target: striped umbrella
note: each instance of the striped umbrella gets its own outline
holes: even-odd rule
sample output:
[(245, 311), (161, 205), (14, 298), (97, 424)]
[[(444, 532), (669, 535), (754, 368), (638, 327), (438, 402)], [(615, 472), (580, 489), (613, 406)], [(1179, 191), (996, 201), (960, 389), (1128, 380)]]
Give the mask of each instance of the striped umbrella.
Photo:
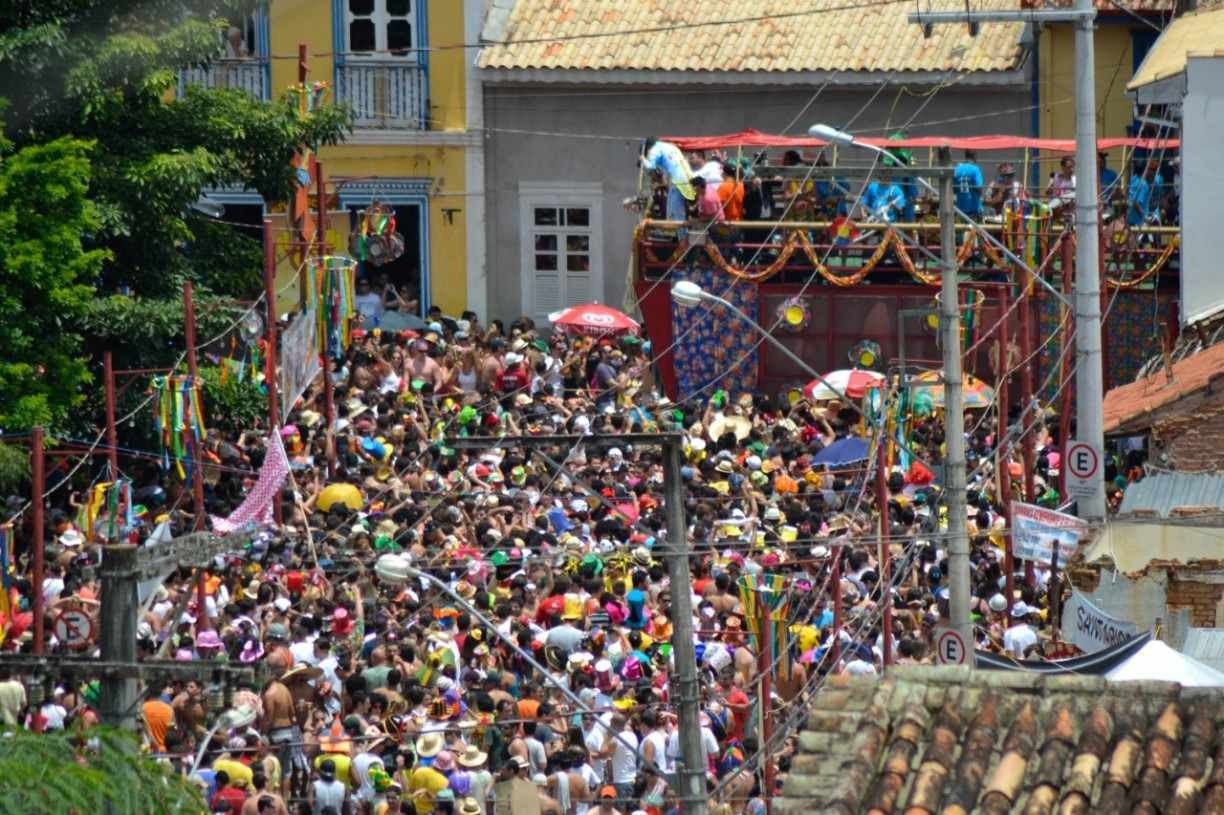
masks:
[[(962, 383), (963, 405), (967, 408), (987, 408), (993, 403), (995, 395), (994, 389), (973, 375), (964, 373)], [(925, 371), (913, 379), (911, 386), (916, 396), (919, 392), (926, 392), (936, 407), (944, 407), (943, 376), (941, 370)]]

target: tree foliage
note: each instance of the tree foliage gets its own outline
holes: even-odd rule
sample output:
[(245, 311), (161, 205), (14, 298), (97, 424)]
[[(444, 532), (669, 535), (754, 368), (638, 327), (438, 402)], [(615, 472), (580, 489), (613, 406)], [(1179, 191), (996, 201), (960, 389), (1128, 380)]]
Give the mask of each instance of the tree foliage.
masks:
[(0, 349), (0, 428), (23, 428), (60, 421), (84, 398), (80, 388), (89, 380), (89, 371), (81, 356), (81, 340), (75, 329), (93, 293), (90, 284), (108, 255), (102, 249), (83, 250), (80, 235), (97, 227), (97, 216), (86, 196), (90, 181), (90, 144), (65, 137), (19, 150), (0, 161), (0, 315)]
[[(327, 145), (342, 140), (352, 120), (347, 110), (325, 104), (301, 118), (290, 94), (266, 103), (235, 89), (190, 88), (178, 93), (179, 70), (206, 63), (219, 53), (225, 26), (256, 8), (257, 0), (13, 0), (0, 6), (0, 110), (3, 116), (0, 155), (0, 313), (20, 317), (0, 320), (0, 428), (15, 429), (62, 420), (67, 410), (82, 405), (81, 389), (90, 376), (83, 354), (114, 346), (124, 366), (151, 367), (169, 364), (182, 349), (180, 292), (184, 279), (195, 281), (203, 336), (211, 298), (252, 298), (260, 289), (261, 250), (259, 240), (211, 222), (191, 209), (206, 188), (248, 188), (270, 202), (286, 201), (294, 186), (290, 157), (302, 144)], [(120, 286), (132, 288), (137, 298), (109, 298)], [(94, 290), (104, 299), (90, 303)]]
[(61, 731), (38, 734), (24, 730), (7, 730), (0, 734), (0, 813), (150, 813), (199, 813), (207, 810), (206, 804), (196, 789), (183, 777), (172, 773), (163, 765), (139, 753), (136, 740), (131, 734), (103, 727), (89, 730), (92, 747), (85, 750), (77, 733)]

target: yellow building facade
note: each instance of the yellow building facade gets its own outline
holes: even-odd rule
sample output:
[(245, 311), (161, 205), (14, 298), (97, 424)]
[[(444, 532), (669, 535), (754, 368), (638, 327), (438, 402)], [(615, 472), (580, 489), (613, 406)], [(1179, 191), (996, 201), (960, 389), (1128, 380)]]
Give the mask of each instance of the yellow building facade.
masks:
[[(360, 224), (361, 214), (375, 200), (393, 208), (406, 247), (402, 258), (378, 268), (369, 263), (363, 272), (376, 280), (383, 275), (406, 295), (419, 301), (422, 314), (433, 304), (454, 316), (469, 308), (486, 318), (484, 199), (484, 148), (480, 89), (473, 65), (483, 12), (482, 0), (273, 0), (250, 18), (232, 21), (225, 56), (185, 79), (218, 86), (241, 87), (265, 99), (276, 98), (298, 83), (299, 45), (306, 45), (307, 83), (326, 82), (325, 98), (351, 107), (355, 126), (344, 143), (319, 151), (330, 200), (327, 241), (332, 252), (346, 254), (350, 233)], [(296, 303), (295, 269), (283, 261), (278, 271), (281, 311)], [(234, 209), (255, 205), (243, 191), (217, 191), (209, 196)], [(280, 246), (286, 249), (290, 236), (283, 213), (272, 209)]]

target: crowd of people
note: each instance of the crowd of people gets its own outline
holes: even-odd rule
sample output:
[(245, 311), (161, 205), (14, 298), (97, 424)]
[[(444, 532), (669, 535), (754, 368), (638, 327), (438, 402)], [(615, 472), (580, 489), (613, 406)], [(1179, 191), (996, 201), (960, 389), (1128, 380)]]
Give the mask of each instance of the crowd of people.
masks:
[[(861, 185), (828, 173), (829, 162), (824, 153), (805, 158), (798, 149), (785, 150), (775, 166), (764, 150), (751, 158), (734, 158), (721, 151), (692, 151), (687, 155), (671, 142), (647, 139), (641, 165), (659, 179), (658, 200), (653, 202), (654, 216), (679, 221), (694, 219), (714, 223), (725, 221), (770, 221), (786, 213), (786, 220), (835, 222), (843, 218), (872, 223), (915, 222), (937, 215), (937, 198), (919, 185), (911, 175), (897, 173), (898, 168), (918, 166), (910, 149), (892, 148), (873, 177)], [(1074, 157), (1062, 156), (1043, 187), (1029, 186), (1013, 161), (998, 162), (993, 180), (987, 181), (975, 150), (965, 150), (955, 164), (954, 186), (957, 208), (973, 220), (1003, 223), (1009, 213), (1070, 220), (1074, 210), (1076, 179)], [(1109, 166), (1109, 153), (1098, 154), (1098, 183), (1104, 220), (1131, 228), (1178, 223), (1180, 189), (1176, 157), (1157, 155), (1129, 158), (1132, 172), (1124, 178)], [(813, 168), (821, 173), (787, 174), (786, 169)]]
[[(331, 370), (337, 419), (329, 429), (319, 378), (278, 429), (210, 430), (205, 438), (205, 507), (209, 516), (226, 518), (256, 486), (265, 458), (285, 449), (290, 475), (279, 495), (284, 520), (204, 572), (205, 606), (198, 606), (195, 575), (184, 569), (153, 590), (138, 622), (140, 656), (203, 662), (199, 679), (144, 686), (141, 725), (147, 751), (197, 783), (212, 812), (247, 813), (657, 815), (676, 811), (680, 743), (673, 689), (673, 587), (658, 553), (678, 531), (666, 529), (662, 454), (656, 446), (617, 442), (628, 431), (675, 431), (684, 434), (683, 491), (701, 697), (702, 764), (715, 813), (758, 813), (787, 775), (804, 704), (834, 675), (876, 675), (884, 669), (884, 607), (891, 608), (890, 657), (898, 664), (933, 661), (932, 634), (948, 611), (947, 510), (937, 479), (944, 448), (941, 414), (928, 393), (909, 399), (905, 449), (890, 444), (885, 501), (874, 490), (877, 433), (858, 399), (823, 400), (722, 391), (673, 402), (656, 385), (650, 345), (635, 336), (586, 336), (542, 329), (525, 318), (508, 325), (433, 313), (422, 331), (383, 331), (370, 316)], [(1021, 480), (1018, 445), (997, 452), (993, 418), (969, 411), (969, 510), (977, 645), (1021, 657), (1040, 656), (1050, 645), (1044, 571), (1018, 572), (1013, 603), (1006, 602), (1000, 479)], [(49, 609), (98, 612), (97, 564), (118, 505), (83, 516), (84, 483), (51, 495), (44, 585), (31, 586), (29, 512), (14, 519), (13, 611), (3, 618), (4, 650), (30, 650), (31, 596), (40, 590)], [(56, 679), (37, 701), (14, 674), (0, 674), (2, 723), (42, 730), (92, 727), (97, 720), (98, 686)], [(190, 483), (153, 463), (132, 462), (132, 538), (143, 542), (163, 523), (174, 534), (194, 528)], [(1058, 440), (1038, 429), (1037, 485), (1043, 504), (1057, 504)], [(223, 690), (210, 686), (213, 661), (254, 667), (256, 679)], [(861, 461), (822, 464), (821, 451), (855, 435), (870, 441)], [(772, 641), (760, 636), (761, 586), (770, 586), (782, 617)], [(503, 438), (547, 434), (572, 435), (576, 442), (532, 449)], [(773, 716), (775, 739), (762, 740), (761, 712)], [(763, 672), (772, 678), (771, 699), (759, 698)]]

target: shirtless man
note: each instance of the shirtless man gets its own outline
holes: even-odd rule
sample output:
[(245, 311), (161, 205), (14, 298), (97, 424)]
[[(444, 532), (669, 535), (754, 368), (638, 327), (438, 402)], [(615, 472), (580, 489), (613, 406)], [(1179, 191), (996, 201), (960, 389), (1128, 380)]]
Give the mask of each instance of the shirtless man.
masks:
[(261, 729), (268, 734), (270, 743), (278, 747), (282, 770), (281, 793), (284, 797), (304, 797), (306, 783), (309, 779), (309, 767), (302, 748), (303, 734), (298, 724), (294, 696), (282, 679), (286, 671), (286, 662), (281, 654), (275, 653), (268, 658), (268, 666), (272, 676), (267, 683), (262, 694), (264, 713)]
[(429, 344), (423, 340), (419, 340), (413, 344), (411, 356), (404, 366), (404, 376), (410, 382), (419, 379), (431, 384), (437, 389), (441, 388), (445, 383), (442, 369), (436, 361), (428, 356)]
[(183, 692), (174, 697), (172, 705), (175, 715), (175, 719), (179, 726), (196, 736), (202, 735), (205, 731), (204, 723), (206, 716), (203, 688), (197, 680), (192, 679), (187, 681)]
[(581, 760), (571, 752), (567, 751), (558, 758), (557, 763), (560, 768), (548, 777), (547, 790), (557, 801), (564, 815), (587, 809), (591, 798), (591, 791), (580, 770)]

